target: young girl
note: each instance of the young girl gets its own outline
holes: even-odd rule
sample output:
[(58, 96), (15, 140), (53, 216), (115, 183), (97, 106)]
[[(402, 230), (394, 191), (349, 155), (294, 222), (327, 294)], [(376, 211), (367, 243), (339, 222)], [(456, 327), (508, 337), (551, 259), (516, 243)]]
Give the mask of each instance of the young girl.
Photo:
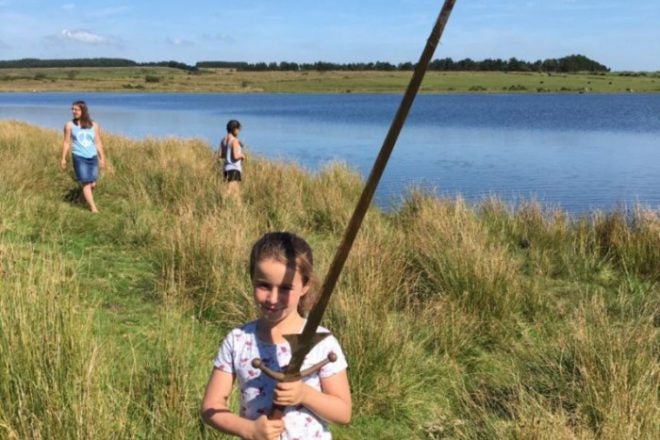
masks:
[(71, 110), (72, 114), (72, 121), (67, 122), (64, 127), (64, 137), (60, 163), (61, 170), (66, 170), (66, 159), (70, 148), (72, 152), (72, 161), (77, 181), (82, 185), (82, 192), (85, 200), (93, 213), (98, 213), (91, 190), (95, 187), (98, 176), (98, 168), (104, 168), (105, 160), (99, 125), (91, 120), (87, 106), (84, 101), (77, 101), (72, 104)]
[(242, 163), (245, 159), (242, 149), (242, 145), (238, 139), (238, 135), (241, 128), (240, 122), (236, 120), (230, 120), (226, 125), (227, 134), (222, 138), (218, 152), (221, 159), (224, 159), (223, 172), (223, 177), (227, 185), (225, 192), (225, 196), (232, 195), (238, 195), (239, 191), (238, 181), (241, 182), (242, 167)]
[[(351, 416), (351, 400), (346, 372), (347, 364), (337, 340), (332, 336), (328, 336), (316, 345), (305, 358), (303, 369), (322, 361), (333, 351), (337, 356), (337, 360), (324, 366), (316, 373), (297, 382), (277, 383), (250, 364), (257, 357), (272, 370), (279, 371), (288, 364), (291, 357), (290, 347), (282, 335), (301, 333), (305, 323), (303, 315), (311, 309), (315, 301), (312, 250), (302, 238), (287, 232), (266, 233), (255, 243), (251, 252), (249, 268), (252, 279), (254, 302), (261, 317), (231, 331), (221, 344), (206, 390), (202, 405), (202, 416), (207, 423), (221, 431), (247, 439), (331, 439), (326, 423), (347, 424)], [(228, 411), (228, 400), (234, 379), (238, 379), (240, 395), (240, 411), (238, 416)], [(270, 420), (266, 417), (273, 404), (287, 406), (282, 420)], [(322, 333), (328, 330), (318, 328)]]

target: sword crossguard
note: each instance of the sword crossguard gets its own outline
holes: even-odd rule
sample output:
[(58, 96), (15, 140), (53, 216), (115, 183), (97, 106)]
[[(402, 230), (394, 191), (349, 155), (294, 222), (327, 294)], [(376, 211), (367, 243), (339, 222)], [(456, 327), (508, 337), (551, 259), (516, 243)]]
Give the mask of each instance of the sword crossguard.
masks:
[(261, 371), (269, 377), (278, 382), (291, 382), (299, 380), (319, 371), (323, 367), (329, 363), (335, 362), (337, 359), (337, 355), (333, 352), (328, 352), (327, 358), (312, 366), (299, 372), (289, 374), (282, 372), (277, 372), (270, 369), (258, 358), (252, 359), (251, 365)]

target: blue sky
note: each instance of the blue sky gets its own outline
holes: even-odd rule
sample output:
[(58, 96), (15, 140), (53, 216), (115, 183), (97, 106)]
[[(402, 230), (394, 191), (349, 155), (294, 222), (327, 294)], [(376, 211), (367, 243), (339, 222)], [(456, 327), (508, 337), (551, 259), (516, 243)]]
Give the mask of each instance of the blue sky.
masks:
[[(103, 1), (99, 0), (0, 0), (0, 59), (37, 58), (118, 57), (144, 61), (175, 60), (190, 63), (203, 60), (278, 61), (312, 62), (320, 60), (336, 62), (371, 61), (416, 61), (443, 0), (338, 0), (322, 1), (264, 0), (234, 1), (202, 0), (198, 1), (142, 0)], [(435, 57), (470, 58), (474, 59), (515, 57), (531, 61), (541, 58), (553, 58), (578, 53), (586, 55), (616, 70), (660, 70), (660, 0), (458, 0)]]

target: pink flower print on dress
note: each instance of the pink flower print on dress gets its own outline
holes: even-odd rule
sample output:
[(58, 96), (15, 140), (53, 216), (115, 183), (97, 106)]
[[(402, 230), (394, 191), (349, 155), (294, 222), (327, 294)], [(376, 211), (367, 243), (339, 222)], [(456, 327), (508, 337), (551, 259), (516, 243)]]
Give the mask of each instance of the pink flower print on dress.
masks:
[(245, 363), (247, 363), (249, 359), (247, 358), (241, 358), (239, 361), (240, 366), (243, 366), (247, 364)]
[(305, 425), (303, 426), (307, 427), (311, 424), (313, 420), (312, 417), (308, 416), (306, 416), (305, 419)]
[(256, 376), (257, 373), (253, 370), (248, 370), (248, 376), (252, 377)]
[(280, 352), (283, 353), (287, 353), (289, 351), (287, 347), (285, 346), (281, 346), (280, 348)]

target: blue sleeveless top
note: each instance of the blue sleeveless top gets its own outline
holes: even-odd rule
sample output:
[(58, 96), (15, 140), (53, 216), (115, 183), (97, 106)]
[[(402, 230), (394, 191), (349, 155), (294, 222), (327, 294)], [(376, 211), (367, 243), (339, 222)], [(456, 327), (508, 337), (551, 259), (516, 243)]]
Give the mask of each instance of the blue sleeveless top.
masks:
[(95, 135), (94, 128), (82, 128), (72, 122), (71, 125), (71, 134), (72, 154), (85, 158), (92, 158), (97, 155), (97, 151), (95, 143)]

